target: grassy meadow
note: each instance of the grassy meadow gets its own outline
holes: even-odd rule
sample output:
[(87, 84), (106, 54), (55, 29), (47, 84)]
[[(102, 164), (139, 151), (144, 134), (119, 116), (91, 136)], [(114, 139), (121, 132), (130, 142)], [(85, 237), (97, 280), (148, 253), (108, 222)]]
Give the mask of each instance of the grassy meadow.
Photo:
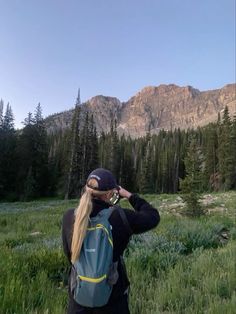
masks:
[[(133, 236), (125, 255), (129, 277), (131, 282), (130, 301), (131, 314), (186, 313), (205, 313), (210, 314), (235, 313), (236, 305), (236, 208), (236, 192), (209, 194), (204, 196), (203, 205), (207, 212), (205, 216), (195, 219), (184, 217), (181, 213), (183, 209), (183, 204), (179, 195), (145, 195), (146, 199), (159, 209), (161, 216), (161, 221), (158, 227), (154, 230), (141, 235)], [(33, 314), (65, 313), (67, 298), (67, 278), (68, 264), (63, 254), (61, 244), (61, 221), (63, 213), (69, 208), (75, 207), (78, 201), (46, 200), (23, 203), (0, 203), (0, 313)], [(122, 206), (128, 206), (127, 202), (122, 201)]]

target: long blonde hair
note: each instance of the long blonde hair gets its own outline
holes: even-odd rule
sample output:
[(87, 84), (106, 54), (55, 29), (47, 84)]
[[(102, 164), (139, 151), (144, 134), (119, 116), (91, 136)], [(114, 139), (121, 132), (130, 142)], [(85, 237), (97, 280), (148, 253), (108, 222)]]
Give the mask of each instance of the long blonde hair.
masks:
[(85, 190), (82, 196), (81, 197), (79, 204), (75, 211), (75, 219), (73, 229), (73, 231), (71, 249), (71, 262), (74, 263), (79, 256), (81, 251), (82, 246), (86, 233), (89, 221), (89, 217), (92, 211), (92, 196), (94, 196), (98, 197), (105, 194), (109, 192), (110, 191), (101, 191), (93, 190), (93, 188), (97, 189), (98, 185), (98, 184), (96, 180), (95, 179), (91, 179), (86, 183), (90, 186), (89, 188), (86, 184)]

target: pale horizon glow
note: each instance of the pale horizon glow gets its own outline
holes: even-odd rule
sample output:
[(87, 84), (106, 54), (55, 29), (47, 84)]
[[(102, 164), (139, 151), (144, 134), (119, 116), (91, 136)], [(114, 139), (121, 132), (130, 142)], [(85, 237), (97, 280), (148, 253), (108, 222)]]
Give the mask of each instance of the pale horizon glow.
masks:
[(79, 87), (81, 92), (81, 101), (84, 102), (97, 95), (117, 97), (120, 101), (126, 101), (146, 86), (157, 86), (161, 84), (175, 84), (181, 86), (190, 85), (202, 91), (216, 89), (235, 82), (235, 0), (180, 1), (176, 0), (121, 0), (117, 1), (105, 0), (94, 1), (60, 0), (23, 0), (0, 1), (0, 99), (3, 99), (5, 106), (9, 101), (15, 117), (15, 127), (20, 128), (29, 111), (33, 112), (40, 101), (44, 116), (70, 109), (74, 107)]

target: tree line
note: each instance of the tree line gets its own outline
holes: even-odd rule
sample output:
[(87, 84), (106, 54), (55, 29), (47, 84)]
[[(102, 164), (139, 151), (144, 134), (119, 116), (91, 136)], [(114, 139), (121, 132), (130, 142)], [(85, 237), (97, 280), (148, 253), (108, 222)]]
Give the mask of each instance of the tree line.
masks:
[(203, 192), (236, 189), (236, 116), (230, 118), (227, 106), (222, 116), (218, 116), (218, 121), (201, 128), (184, 130), (177, 129), (170, 131), (161, 130), (158, 134), (153, 135), (148, 131), (145, 137), (135, 139), (118, 135), (116, 121), (111, 120), (110, 133), (97, 134), (93, 116), (88, 113), (82, 114), (80, 105), (76, 105), (72, 123), (70, 128), (48, 134), (45, 126), (40, 103), (36, 108), (34, 114), (29, 113), (23, 123), (24, 127), (20, 130), (16, 130), (14, 126), (14, 117), (9, 103), (4, 109), (4, 104), (1, 99), (0, 104), (0, 199), (13, 201), (20, 200), (24, 201), (38, 198), (47, 197), (74, 198), (79, 196), (89, 174), (94, 168), (103, 167), (111, 170), (117, 178), (119, 184), (133, 191), (141, 193), (175, 193), (182, 189)]

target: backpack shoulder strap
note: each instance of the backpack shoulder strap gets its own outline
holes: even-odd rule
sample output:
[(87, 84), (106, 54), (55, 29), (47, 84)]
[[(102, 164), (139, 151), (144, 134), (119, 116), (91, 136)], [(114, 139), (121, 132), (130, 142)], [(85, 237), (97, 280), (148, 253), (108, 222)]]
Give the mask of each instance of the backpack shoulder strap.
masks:
[(129, 222), (125, 213), (123, 209), (124, 208), (122, 208), (119, 206), (114, 206), (114, 208), (118, 211), (120, 216), (122, 220), (124, 225), (125, 225), (126, 230), (129, 236), (130, 237), (133, 233), (133, 232), (130, 226)]
[(107, 207), (109, 208), (105, 208), (101, 210), (100, 211), (97, 215), (99, 217), (106, 217), (108, 219), (111, 215), (112, 213), (115, 209), (115, 207)]

